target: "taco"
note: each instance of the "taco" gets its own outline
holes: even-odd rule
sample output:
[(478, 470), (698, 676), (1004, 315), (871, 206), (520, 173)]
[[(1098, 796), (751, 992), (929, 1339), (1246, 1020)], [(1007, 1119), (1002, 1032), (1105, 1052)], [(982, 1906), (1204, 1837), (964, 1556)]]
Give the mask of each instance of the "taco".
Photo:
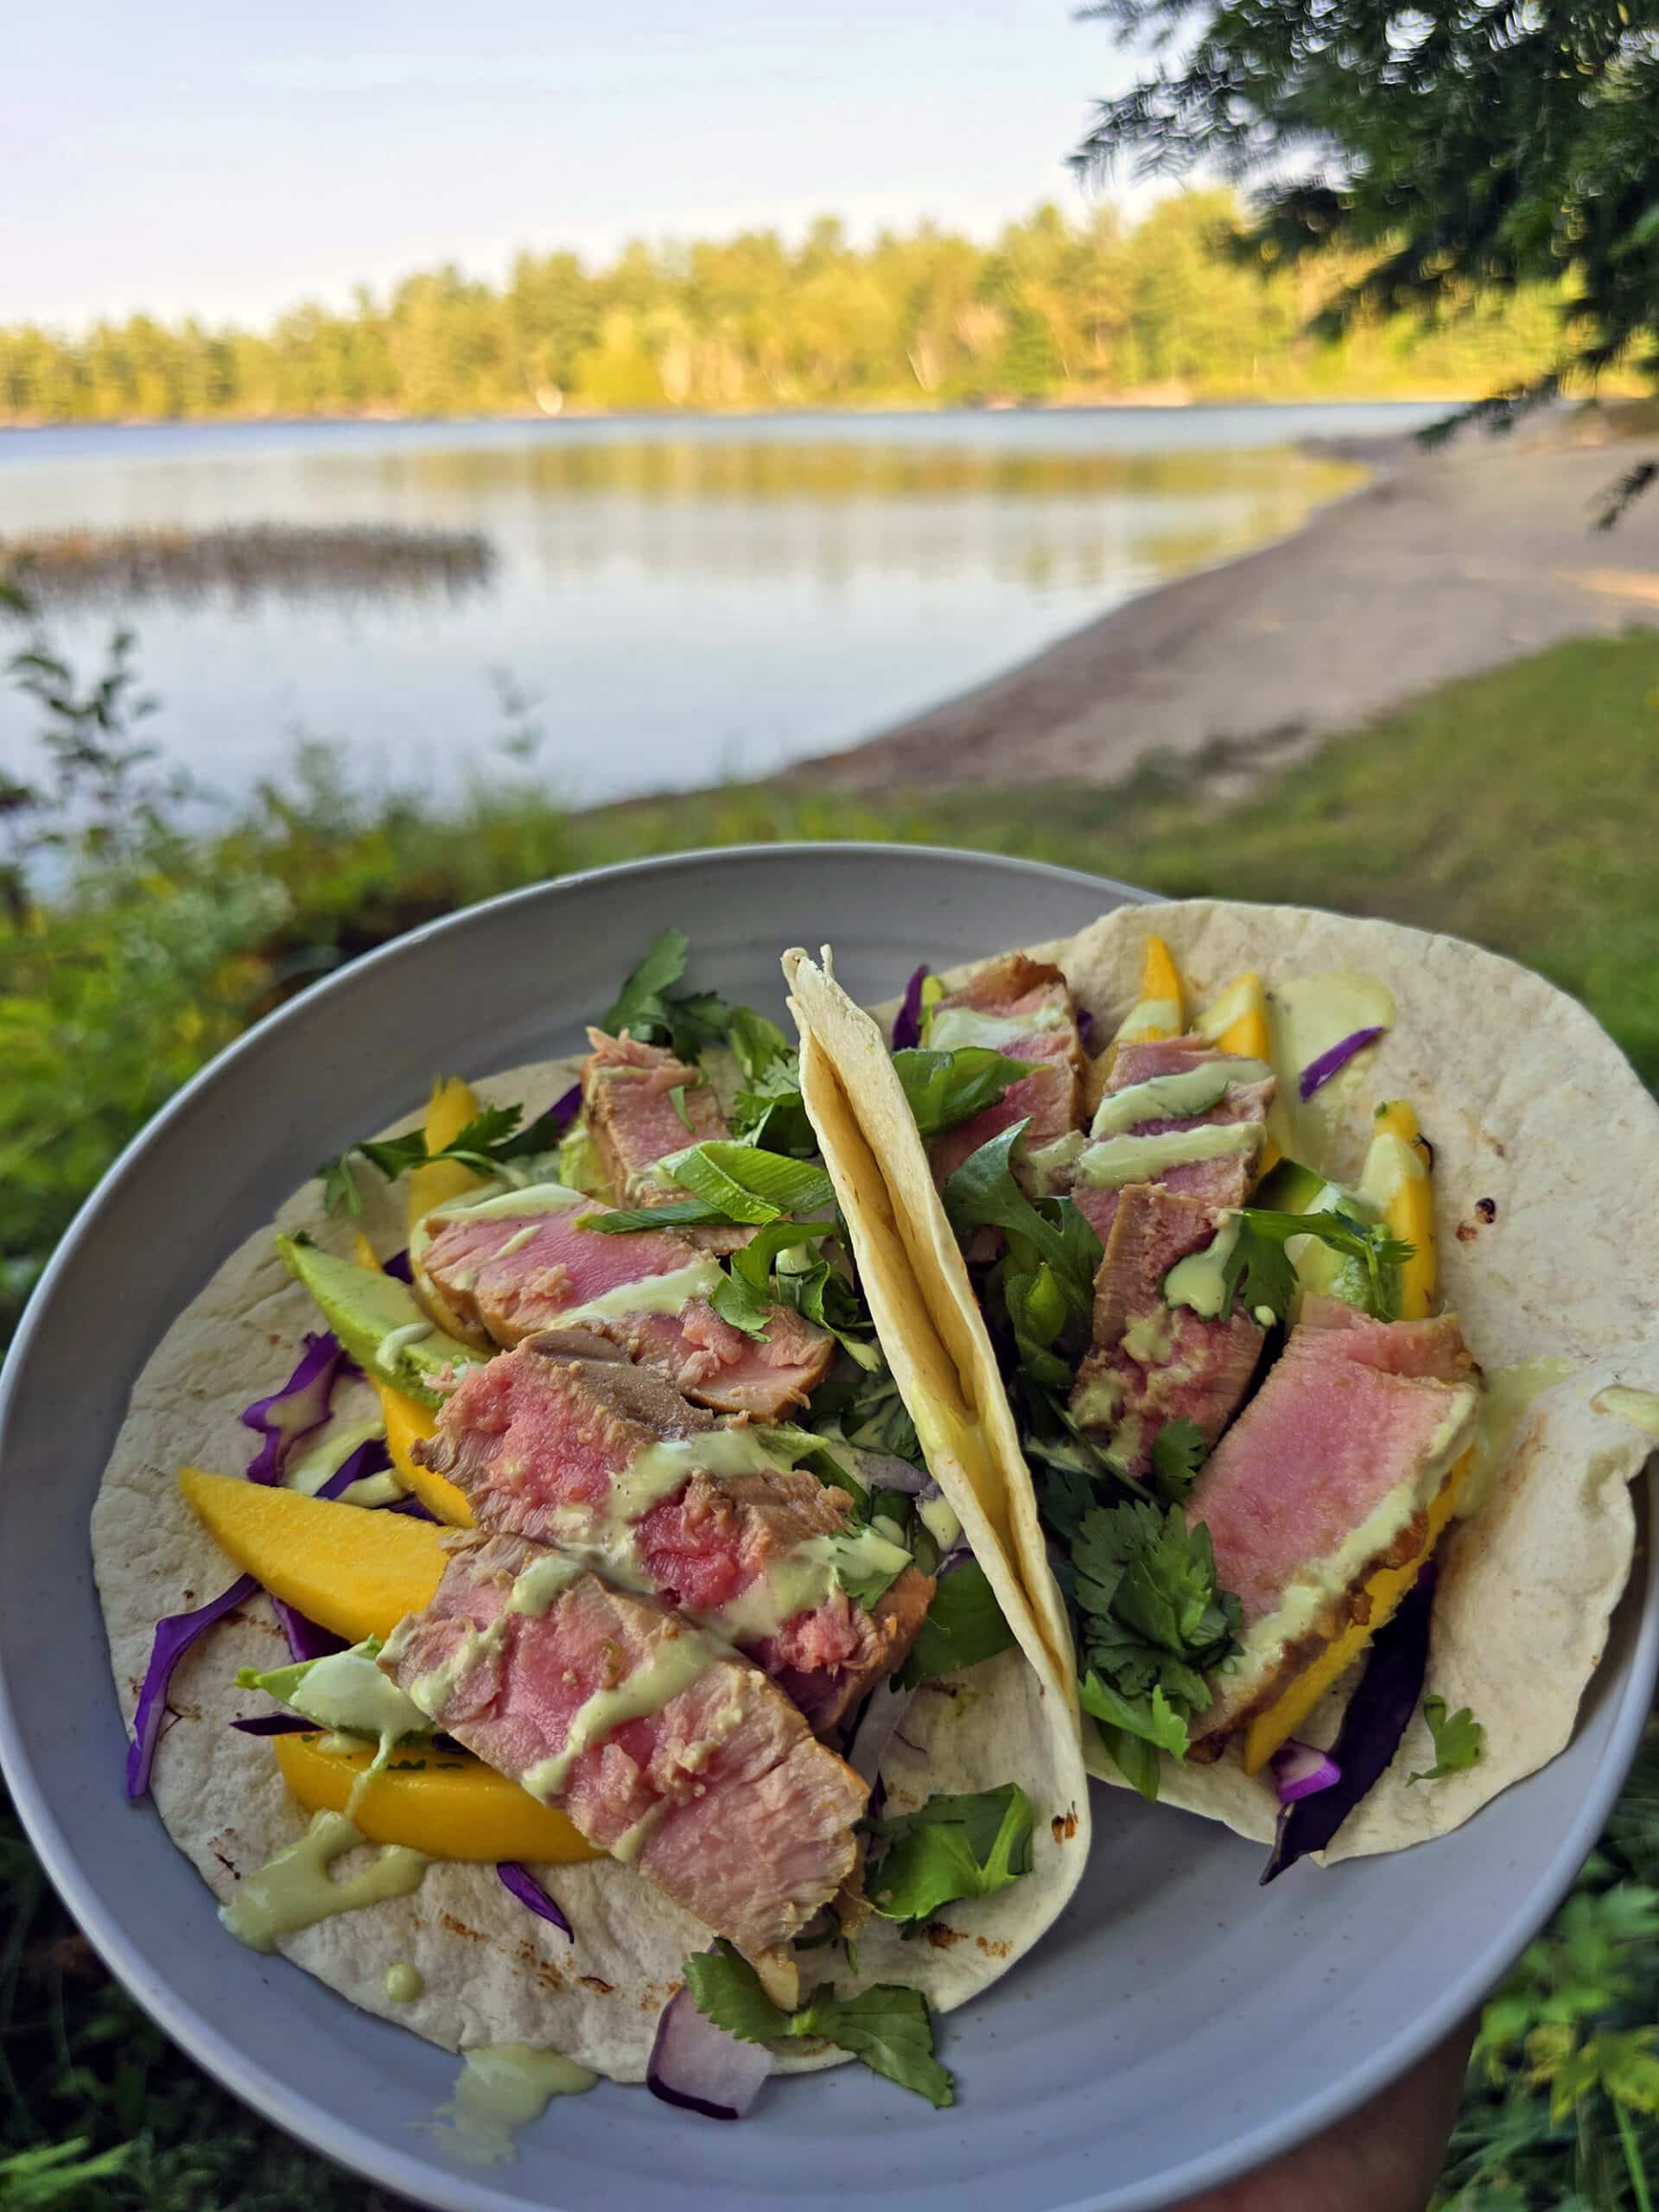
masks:
[[(1077, 937), (939, 977), (918, 970), (887, 1032), (803, 953), (786, 957), (796, 1013), (829, 1065), (868, 1157), (880, 1160), (898, 1243), (933, 1325), (989, 1416), (1008, 1529), (1055, 1664), (1076, 1667), (1090, 1770), (1277, 1844), (1264, 1879), (1312, 1850), (1334, 1860), (1441, 1835), (1565, 1746), (1631, 1566), (1637, 1528), (1629, 1488), (1659, 1431), (1659, 1117), (1624, 1056), (1585, 1010), (1539, 977), (1476, 947), (1389, 924), (1292, 909), (1198, 901), (1118, 910)], [(1003, 1085), (976, 1116), (941, 1128), (929, 1114), (930, 1084), (971, 1060), (1000, 1063)], [(867, 1280), (878, 1325), (892, 1325), (880, 1275)]]
[[(423, 1122), (352, 1148), (228, 1261), (171, 1327), (140, 1379), (92, 1515), (93, 1557), (130, 1745), (128, 1775), (219, 1898), (226, 1936), (279, 1951), (359, 2005), (453, 2050), (547, 2055), (724, 2117), (743, 2110), (767, 2072), (857, 2058), (940, 2105), (952, 2099), (931, 2019), (985, 1988), (1034, 1944), (1069, 1898), (1088, 1856), (1089, 1809), (1071, 1677), (1034, 1618), (1005, 1479), (894, 1246), (871, 1257), (893, 1325), (874, 1325), (820, 1134), (839, 1107), (818, 1061), (753, 1011), (677, 990), (687, 946), (668, 931), (626, 982), (582, 1058), (435, 1085)], [(965, 1119), (988, 1094), (969, 1083), (945, 1109)], [(873, 1167), (868, 1211), (887, 1205)]]

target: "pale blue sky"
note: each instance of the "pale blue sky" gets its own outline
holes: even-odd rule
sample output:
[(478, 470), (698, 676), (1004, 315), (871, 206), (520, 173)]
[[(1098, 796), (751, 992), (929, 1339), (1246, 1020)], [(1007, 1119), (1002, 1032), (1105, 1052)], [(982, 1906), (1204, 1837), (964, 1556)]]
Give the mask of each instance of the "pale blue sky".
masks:
[(1082, 130), (1090, 97), (1122, 85), (1126, 67), (1103, 26), (1073, 20), (1065, 0), (839, 0), (836, 6), (709, 0), (709, 13), (657, 0), (604, 10), (571, 0), (292, 0), (264, 8), (218, 0), (63, 0), (11, 11), (0, 72), (0, 321), (72, 321), (136, 308), (251, 317), (306, 296), (339, 302), (359, 279), (376, 284), (444, 257), (493, 275), (518, 245), (605, 252), (629, 236), (717, 232), (765, 222), (796, 233), (814, 213), (840, 212), (859, 232), (930, 214), (982, 234), (1046, 196), (1080, 205), (1063, 159)]

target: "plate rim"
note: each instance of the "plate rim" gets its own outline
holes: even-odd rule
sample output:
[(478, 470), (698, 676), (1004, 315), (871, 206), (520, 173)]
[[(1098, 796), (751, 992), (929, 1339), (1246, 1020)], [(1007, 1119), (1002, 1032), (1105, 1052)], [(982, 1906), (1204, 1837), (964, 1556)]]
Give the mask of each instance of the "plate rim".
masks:
[[(1474, 1955), (1414, 2020), (1345, 2074), (1209, 2152), (1128, 2190), (1103, 2190), (1052, 2207), (1052, 2212), (1148, 2212), (1247, 2174), (1332, 2126), (1406, 2072), (1484, 1999), (1501, 1974), (1554, 1914), (1604, 1827), (1639, 1744), (1659, 1674), (1659, 1544), (1649, 1542), (1638, 1624), (1624, 1665), (1605, 1756), (1525, 1909)], [(258, 1051), (323, 995), (369, 969), (417, 957), (433, 938), (517, 905), (577, 895), (607, 880), (804, 856), (932, 861), (1043, 879), (1135, 904), (1161, 904), (1160, 895), (1110, 877), (1021, 856), (904, 841), (765, 841), (645, 856), (541, 880), (432, 918), (319, 978), (241, 1033), (187, 1081), (131, 1138), (78, 1209), (41, 1273), (0, 1371), (0, 1465), (3, 1464), (11, 1408), (59, 1275), (66, 1272), (118, 1188), (143, 1170), (146, 1154), (234, 1064)], [(28, 1755), (10, 1681), (0, 1668), (0, 1766), (25, 1835), (60, 1897), (113, 1975), (184, 2054), (219, 2085), (304, 2147), (368, 2179), (455, 2212), (510, 2201), (478, 2179), (467, 2179), (364, 2132), (346, 2115), (273, 2081), (162, 1978), (151, 1979), (129, 1944), (124, 1922), (83, 1874), (73, 1844), (49, 1806)], [(1659, 1464), (1649, 1463), (1646, 1484), (1649, 1516), (1659, 1516)]]

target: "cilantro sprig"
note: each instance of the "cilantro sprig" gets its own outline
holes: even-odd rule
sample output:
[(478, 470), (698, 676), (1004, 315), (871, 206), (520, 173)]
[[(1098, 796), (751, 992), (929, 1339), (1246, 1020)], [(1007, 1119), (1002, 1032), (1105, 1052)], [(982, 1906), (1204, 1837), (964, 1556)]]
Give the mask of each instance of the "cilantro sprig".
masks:
[(559, 1145), (568, 1119), (556, 1104), (523, 1128), (524, 1108), (518, 1105), (486, 1108), (445, 1147), (429, 1152), (423, 1128), (414, 1128), (389, 1139), (363, 1141), (319, 1167), (326, 1211), (332, 1215), (343, 1208), (354, 1217), (361, 1214), (362, 1201), (349, 1165), (354, 1154), (369, 1161), (390, 1182), (415, 1168), (438, 1160), (454, 1160), (485, 1176), (495, 1174), (501, 1166), (521, 1158), (550, 1152)]
[(893, 1064), (924, 1141), (949, 1131), (999, 1101), (1011, 1084), (1032, 1071), (1033, 1064), (1012, 1058), (987, 1047), (962, 1047), (950, 1052), (920, 1048), (902, 1048), (893, 1054)]
[(626, 979), (616, 1000), (598, 1021), (598, 1027), (613, 1036), (626, 1029), (636, 1042), (668, 1046), (682, 1059), (694, 1060), (702, 1051), (726, 1040), (732, 1009), (714, 992), (671, 994), (669, 987), (683, 978), (690, 944), (684, 932), (671, 926), (658, 934), (640, 962)]
[(1217, 1312), (1222, 1319), (1230, 1319), (1240, 1297), (1250, 1311), (1270, 1310), (1274, 1320), (1283, 1321), (1297, 1288), (1296, 1270), (1285, 1249), (1291, 1237), (1312, 1236), (1357, 1265), (1364, 1310), (1374, 1318), (1385, 1320), (1398, 1318), (1398, 1268), (1414, 1255), (1414, 1246), (1392, 1236), (1382, 1224), (1365, 1222), (1341, 1208), (1298, 1214), (1246, 1207), (1230, 1217), (1218, 1234), (1232, 1240), (1221, 1268), (1222, 1299)]
[(1166, 1501), (1174, 1505), (1182, 1503), (1189, 1493), (1208, 1455), (1202, 1433), (1192, 1420), (1181, 1417), (1162, 1422), (1154, 1439), (1151, 1455), (1153, 1484)]
[(1156, 1799), (1159, 1751), (1183, 1758), (1188, 1747), (1188, 1722), (1211, 1703), (1205, 1677), (1236, 1652), (1243, 1612), (1236, 1597), (1218, 1588), (1210, 1533), (1202, 1524), (1189, 1529), (1181, 1509), (1135, 1500), (1085, 1513), (1071, 1551), (1073, 1584), (1085, 1669), (1079, 1700), (1101, 1725), (1107, 1747), (1128, 1780), (1145, 1796)]
[(815, 1988), (799, 2007), (787, 2012), (768, 1999), (753, 1967), (722, 1937), (712, 1951), (687, 1959), (683, 1976), (697, 2009), (722, 2029), (743, 2040), (764, 2044), (804, 2037), (820, 2037), (858, 2058), (874, 2072), (927, 2099), (937, 2109), (955, 2102), (953, 2077), (933, 2056), (933, 2022), (921, 1992), (893, 1985), (876, 1985), (850, 1998), (838, 1998), (828, 1982)]
[(1408, 1777), (1408, 1784), (1439, 1779), (1476, 1765), (1484, 1754), (1484, 1727), (1467, 1706), (1450, 1713), (1445, 1698), (1433, 1694), (1424, 1700), (1423, 1712), (1436, 1756), (1433, 1766)]
[(911, 1688), (978, 1663), (1012, 1646), (1015, 1639), (981, 1562), (969, 1555), (941, 1576), (920, 1630), (895, 1681), (900, 1688)]
[(890, 1846), (867, 1881), (867, 1893), (878, 1913), (890, 1920), (919, 1925), (950, 1904), (995, 1893), (1030, 1872), (1034, 1808), (1018, 1784), (1009, 1783), (969, 1795), (933, 1795), (918, 1810), (875, 1822), (875, 1834)]

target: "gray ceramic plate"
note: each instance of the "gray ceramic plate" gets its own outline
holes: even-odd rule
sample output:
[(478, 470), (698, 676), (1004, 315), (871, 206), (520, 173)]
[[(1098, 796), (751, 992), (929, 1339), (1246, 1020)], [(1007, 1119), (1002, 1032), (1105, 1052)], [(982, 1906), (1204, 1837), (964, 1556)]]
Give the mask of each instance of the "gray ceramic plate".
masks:
[(721, 2127), (614, 2087), (559, 2105), (525, 2134), (518, 2163), (489, 2176), (446, 2168), (415, 2127), (452, 2092), (454, 2060), (222, 1935), (208, 1894), (150, 1812), (121, 1802), (122, 1740), (88, 1556), (87, 1514), (133, 1378), (172, 1316), (321, 1158), (422, 1096), (441, 1035), (445, 1062), (482, 1072), (568, 1049), (654, 931), (676, 922), (693, 934), (697, 979), (781, 1014), (779, 949), (833, 940), (842, 979), (861, 998), (889, 995), (919, 957), (941, 964), (1064, 933), (1135, 893), (1076, 874), (915, 848), (802, 847), (699, 855), (581, 877), (499, 900), (408, 938), (286, 1007), (224, 1055), (169, 1106), (112, 1171), (65, 1240), (32, 1306), (0, 1389), (0, 1751), (24, 1821), (55, 1883), (102, 1955), (162, 2026), (226, 2085), (310, 2145), (425, 2203), (480, 2212), (649, 2212), (787, 2203), (796, 2212), (887, 2195), (911, 2212), (973, 2204), (1127, 2212), (1170, 2203), (1252, 2165), (1339, 2116), (1407, 2066), (1478, 2000), (1553, 1907), (1595, 1838), (1643, 1727), (1659, 1643), (1653, 1573), (1627, 1606), (1570, 1750), (1452, 1836), (1414, 1852), (1256, 1887), (1262, 1853), (1211, 1825), (1102, 1791), (1092, 1867), (1073, 1904), (1034, 1955), (943, 2030), (942, 2054), (960, 2077), (959, 2107), (940, 2116), (855, 2067), (773, 2086), (743, 2125)]

